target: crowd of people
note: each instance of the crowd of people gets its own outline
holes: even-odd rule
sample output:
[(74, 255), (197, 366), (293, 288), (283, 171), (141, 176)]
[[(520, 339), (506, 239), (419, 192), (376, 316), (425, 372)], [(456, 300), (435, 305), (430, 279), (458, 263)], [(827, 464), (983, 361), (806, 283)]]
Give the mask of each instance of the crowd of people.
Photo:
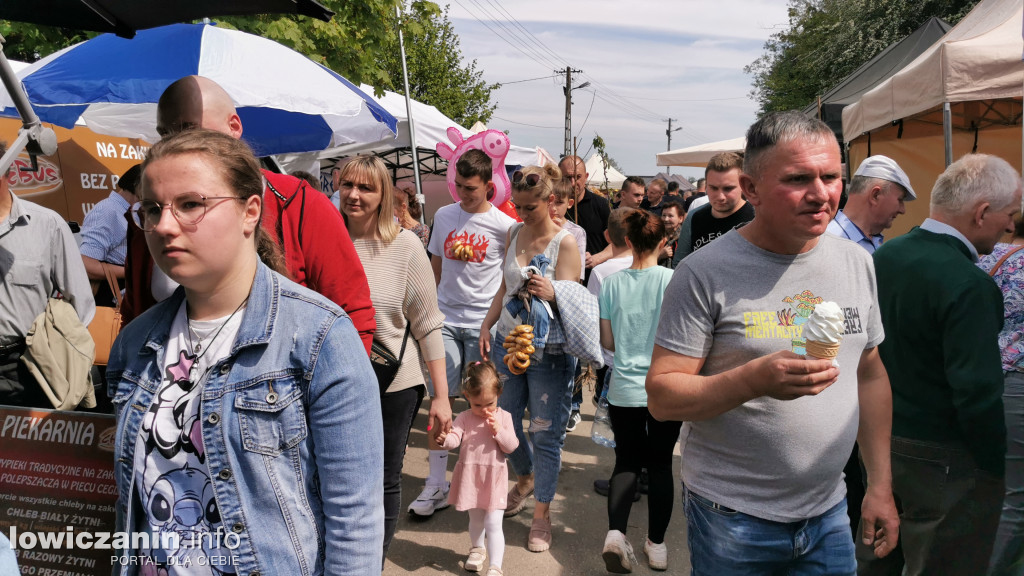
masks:
[[(748, 129), (746, 150), (712, 157), (697, 192), (684, 194), (663, 180), (626, 179), (615, 203), (587, 187), (586, 165), (577, 156), (511, 173), (512, 218), (494, 207), (491, 157), (470, 149), (455, 164), (456, 203), (440, 208), (426, 227), (414, 190), (395, 182), (382, 160), (368, 155), (344, 160), (333, 170), (334, 203), (308, 180), (267, 172), (240, 138), (244, 128), (226, 93), (209, 79), (187, 76), (166, 89), (155, 120), (163, 137), (85, 221), (81, 251), (58, 215), (18, 198), (0, 181), (0, 253), (6, 273), (0, 305), (0, 404), (42, 407), (52, 405), (23, 363), (28, 327), (56, 293), (84, 325), (117, 295), (90, 290), (90, 279), (123, 293), (124, 327), (111, 350), (104, 393), (117, 420), (115, 454), (119, 531), (151, 533), (152, 547), (124, 550), (124, 574), (148, 574), (177, 565), (214, 566), (224, 557), (238, 574), (379, 574), (403, 511), (402, 470), (414, 420), (426, 398), (429, 475), (407, 512), (426, 518), (450, 505), (469, 515), (465, 570), (500, 576), (506, 544), (501, 520), (533, 506), (526, 549), (541, 553), (552, 547), (552, 515), (566, 434), (577, 428), (585, 381), (606, 401), (616, 446), (612, 476), (595, 480), (595, 490), (607, 495), (608, 531), (599, 551), (609, 573), (630, 573), (638, 563), (628, 532), (631, 507), (642, 489), (648, 493), (648, 524), (642, 548), (650, 569), (668, 570), (667, 540), (676, 494), (671, 455), (680, 441), (682, 494), (692, 574), (1019, 574), (1024, 567), (1024, 296), (1024, 241), (1020, 175), (998, 157), (970, 154), (949, 166), (930, 192), (930, 217), (907, 234), (883, 243), (883, 233), (917, 196), (899, 164), (878, 154), (862, 162), (844, 191), (839, 145), (827, 125), (798, 113), (769, 113)], [(829, 359), (810, 354), (806, 326), (816, 308), (840, 309), (838, 350)], [(221, 530), (238, 536), (237, 548), (188, 544)], [(161, 548), (169, 532), (193, 535), (176, 548)], [(451, 399), (460, 394), (470, 407), (454, 417)], [(448, 452), (459, 448), (458, 462), (449, 478)]]

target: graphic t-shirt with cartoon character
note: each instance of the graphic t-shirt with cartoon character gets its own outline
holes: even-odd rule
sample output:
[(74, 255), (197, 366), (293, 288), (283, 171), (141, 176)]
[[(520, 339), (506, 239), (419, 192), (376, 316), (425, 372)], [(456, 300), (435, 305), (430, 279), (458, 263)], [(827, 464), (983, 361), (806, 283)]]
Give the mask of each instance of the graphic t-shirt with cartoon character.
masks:
[(856, 438), (859, 414), (857, 370), (863, 350), (878, 346), (883, 338), (872, 259), (865, 250), (853, 243), (824, 234), (806, 254), (778, 255), (753, 245), (734, 230), (686, 258), (676, 270), (665, 294), (655, 344), (683, 355), (705, 359), (700, 375), (714, 375), (783, 349), (805, 355), (803, 327), (815, 306), (824, 301), (835, 301), (844, 312), (846, 325), (838, 356), (839, 380), (819, 394), (786, 401), (760, 396), (709, 420), (685, 423), (681, 432), (682, 476), (688, 489), (725, 507), (774, 522), (794, 522), (816, 517), (836, 505), (846, 494), (841, 475)]
[(456, 327), (479, 329), (502, 280), (502, 267), (508, 230), (515, 223), (513, 219), (492, 206), (486, 213), (469, 213), (464, 211), (459, 203), (442, 207), (435, 215), (428, 248), (431, 255), (439, 256), (442, 261), (441, 281), (437, 291), (439, 308), (445, 316), (445, 324)]
[(171, 325), (166, 350), (163, 381), (141, 425), (135, 452), (135, 486), (145, 517), (135, 520), (135, 531), (150, 532), (151, 549), (137, 551), (145, 559), (139, 569), (142, 576), (207, 575), (218, 576), (235, 573), (231, 552), (221, 521), (207, 464), (201, 431), (200, 400), (204, 384), (212, 366), (229, 354), (244, 313), (244, 308), (232, 316), (209, 321), (192, 321), (190, 330), (186, 321), (186, 307), (184, 301)]

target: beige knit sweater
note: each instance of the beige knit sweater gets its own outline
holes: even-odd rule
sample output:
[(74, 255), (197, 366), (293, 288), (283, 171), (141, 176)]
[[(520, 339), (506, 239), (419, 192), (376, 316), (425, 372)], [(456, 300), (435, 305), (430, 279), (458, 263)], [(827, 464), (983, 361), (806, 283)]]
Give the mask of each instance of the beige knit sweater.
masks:
[(445, 355), (441, 334), (444, 317), (438, 307), (436, 287), (431, 266), (420, 240), (413, 232), (402, 229), (394, 241), (387, 245), (380, 239), (355, 239), (354, 245), (365, 271), (375, 312), (376, 327), (375, 338), (396, 356), (400, 353), (407, 324), (411, 324), (411, 332), (402, 363), (394, 382), (388, 387), (387, 392), (396, 392), (423, 384), (424, 379), (420, 366), (421, 358), (428, 360), (443, 359)]

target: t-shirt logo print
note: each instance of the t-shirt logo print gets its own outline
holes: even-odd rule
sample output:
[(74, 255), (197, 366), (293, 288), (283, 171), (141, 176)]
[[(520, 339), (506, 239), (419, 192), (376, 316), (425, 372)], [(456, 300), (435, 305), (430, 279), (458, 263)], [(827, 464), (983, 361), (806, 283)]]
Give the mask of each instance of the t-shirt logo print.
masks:
[(744, 313), (745, 338), (752, 339), (784, 338), (790, 340), (792, 351), (797, 354), (805, 354), (805, 340), (802, 335), (803, 327), (812, 313), (816, 305), (822, 303), (824, 299), (815, 295), (809, 290), (805, 290), (795, 295), (786, 297), (781, 300), (791, 306), (774, 312), (768, 311), (748, 312)]
[(444, 252), (446, 258), (454, 260), (460, 260), (468, 262), (483, 262), (486, 256), (487, 249), (489, 245), (489, 240), (485, 235), (469, 234), (467, 231), (457, 235), (453, 229), (449, 234), (444, 243)]

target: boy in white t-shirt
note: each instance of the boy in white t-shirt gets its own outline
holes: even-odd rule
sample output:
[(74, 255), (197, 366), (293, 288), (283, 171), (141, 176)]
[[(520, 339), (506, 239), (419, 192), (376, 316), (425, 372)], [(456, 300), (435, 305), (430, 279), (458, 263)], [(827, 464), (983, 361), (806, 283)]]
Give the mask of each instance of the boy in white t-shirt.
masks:
[[(435, 214), (428, 249), (438, 291), (438, 305), (445, 317), (442, 333), (446, 355), (446, 368), (450, 397), (458, 396), (464, 368), (470, 363), (481, 360), (479, 345), (480, 327), (491, 303), (502, 282), (502, 271), (508, 230), (515, 221), (488, 202), (494, 195), (491, 157), (479, 150), (469, 150), (460, 157), (456, 165), (456, 192), (461, 202), (443, 207)], [(423, 492), (409, 507), (409, 511), (420, 516), (431, 516), (435, 510), (447, 508), (448, 486), (446, 479), (448, 453), (435, 443), (433, 435), (428, 434), (429, 462), (430, 471)], [(429, 393), (434, 393), (428, 381)]]

